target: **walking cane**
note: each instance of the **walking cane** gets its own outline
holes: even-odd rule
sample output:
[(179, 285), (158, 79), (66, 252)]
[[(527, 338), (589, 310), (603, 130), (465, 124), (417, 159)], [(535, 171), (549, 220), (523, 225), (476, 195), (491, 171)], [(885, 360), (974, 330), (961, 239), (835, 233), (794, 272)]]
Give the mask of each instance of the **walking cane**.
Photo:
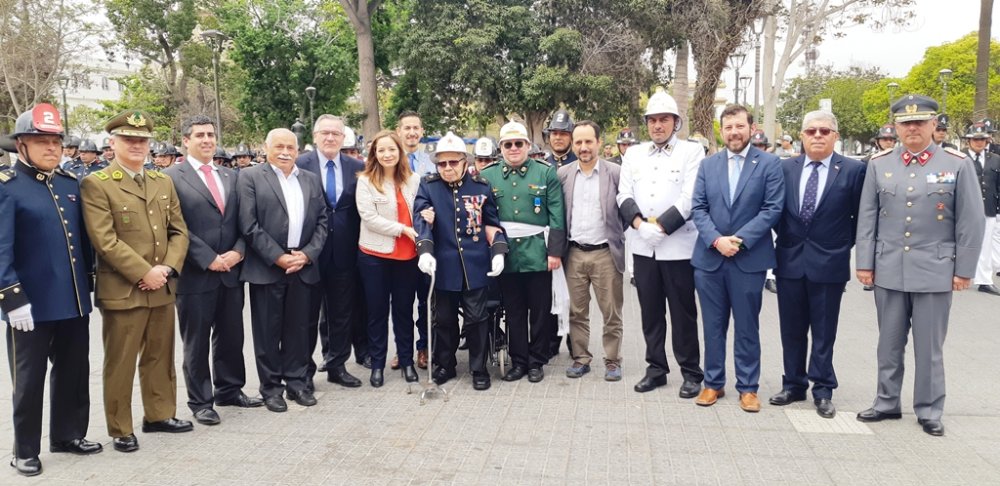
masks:
[[(434, 320), (434, 316), (432, 303), (435, 298), (434, 294), (435, 280), (435, 272), (430, 275), (431, 279), (427, 306), (428, 332), (427, 331), (428, 349), (428, 368), (427, 381), (422, 385), (423, 389), (420, 395), (420, 405), (425, 405), (428, 398), (436, 394), (440, 394), (445, 402), (449, 401), (449, 396), (447, 390), (433, 382), (432, 377), (434, 366), (433, 338)], [(408, 388), (408, 393), (412, 392)]]

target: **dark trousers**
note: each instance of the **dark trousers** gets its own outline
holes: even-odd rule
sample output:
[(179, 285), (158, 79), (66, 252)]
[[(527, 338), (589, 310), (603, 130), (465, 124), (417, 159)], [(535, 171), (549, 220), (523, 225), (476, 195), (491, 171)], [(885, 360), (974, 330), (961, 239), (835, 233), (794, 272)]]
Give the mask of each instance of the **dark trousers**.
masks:
[[(246, 383), (246, 376), (243, 352), (244, 336), (243, 320), (244, 288), (241, 281), (238, 286), (230, 288), (220, 284), (216, 289), (201, 293), (178, 295), (176, 305), (178, 313), (180, 334), (184, 349), (183, 373), (188, 393), (188, 406), (193, 411), (212, 407), (215, 400), (228, 400), (236, 397)], [(211, 347), (211, 368), (209, 364), (209, 351)]]
[[(803, 393), (809, 388), (809, 381), (813, 382), (812, 394), (815, 399), (831, 399), (833, 391), (838, 385), (833, 363), (833, 350), (837, 332), (839, 314), (845, 283), (821, 283), (811, 282), (806, 279), (788, 279), (778, 277), (776, 283), (784, 368), (783, 389), (797, 393)], [(811, 348), (809, 341), (810, 332), (812, 337)], [(809, 361), (807, 370), (807, 353)]]
[(388, 343), (389, 314), (391, 309), (393, 330), (400, 366), (412, 366), (414, 350), (413, 341), (414, 328), (413, 307), (419, 274), (416, 264), (416, 258), (404, 261), (383, 258), (361, 253), (359, 257), (359, 268), (363, 285), (368, 313), (367, 326), (369, 341), (369, 353), (372, 359), (372, 370), (385, 368)]
[(265, 398), (281, 395), (286, 387), (296, 393), (303, 391), (306, 385), (310, 349), (309, 331), (311, 324), (317, 322), (320, 299), (318, 286), (303, 283), (297, 274), (291, 274), (272, 284), (250, 284), (252, 330), (257, 369), (260, 383), (260, 393)]
[[(324, 273), (322, 282), (323, 302), (323, 314), (319, 321), (319, 331), (323, 358), (330, 371), (344, 366), (351, 354), (351, 349), (353, 344), (356, 361), (361, 362), (368, 353), (368, 344), (363, 293), (360, 288), (361, 284), (356, 268), (345, 270), (331, 269)], [(309, 377), (315, 373), (316, 366), (310, 356)], [(311, 339), (310, 343), (315, 343), (315, 339)]]
[(427, 350), (427, 340), (428, 300), (430, 289), (430, 276), (421, 272), (418, 276), (418, 280), (416, 289), (416, 293), (418, 308), (417, 318), (415, 324), (417, 332), (416, 350)]
[(499, 278), (504, 304), (509, 342), (509, 350), (513, 365), (531, 368), (539, 368), (547, 364), (550, 355), (551, 335), (551, 288), (552, 276), (550, 271), (538, 272), (502, 273)]
[(30, 458), (39, 456), (42, 425), (45, 378), (48, 361), (53, 362), (50, 377), (50, 423), (49, 434), (51, 442), (73, 440), (85, 437), (88, 429), (90, 405), (88, 376), (89, 372), (89, 315), (77, 318), (58, 321), (36, 322), (34, 331), (23, 332), (15, 330), (1, 321), (6, 329), (7, 353), (13, 387), (12, 400), (14, 439), (14, 455), (19, 458)]
[(647, 377), (659, 377), (670, 372), (665, 349), (667, 326), (666, 314), (669, 304), (672, 349), (684, 380), (699, 383), (705, 378), (700, 365), (701, 360), (695, 296), (694, 270), (689, 260), (659, 261), (649, 257), (634, 255), (634, 274), (641, 312), (642, 326), (646, 347)]
[(488, 341), (487, 329), (489, 314), (487, 307), (488, 297), (488, 287), (458, 292), (439, 290), (434, 291), (433, 310), (435, 319), (433, 329), (433, 364), (449, 370), (455, 370), (457, 363), (456, 355), (460, 341), (459, 318), (459, 306), (463, 311), (462, 333), (465, 337), (468, 346), (470, 371), (474, 373), (486, 373), (486, 361)]
[(727, 336), (731, 316), (734, 323), (734, 362), (737, 381), (736, 388), (740, 393), (757, 392), (760, 370), (759, 316), (766, 272), (744, 273), (732, 260), (728, 259), (715, 271), (695, 270), (695, 283), (702, 310), (705, 343), (704, 382), (706, 387), (718, 390), (723, 389), (726, 383), (725, 371)]

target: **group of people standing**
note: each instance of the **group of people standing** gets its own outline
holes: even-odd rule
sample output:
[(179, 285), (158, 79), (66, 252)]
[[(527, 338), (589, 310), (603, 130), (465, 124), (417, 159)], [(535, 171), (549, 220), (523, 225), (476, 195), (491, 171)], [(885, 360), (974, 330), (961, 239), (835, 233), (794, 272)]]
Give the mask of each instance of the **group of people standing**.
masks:
[[(513, 120), (500, 128), (499, 157), (476, 148), (471, 161), (464, 140), (450, 132), (436, 143), (433, 159), (417, 149), (424, 131), (418, 113), (402, 113), (396, 130), (377, 133), (364, 161), (341, 153), (346, 129), (342, 118), (322, 114), (313, 125), (314, 151), (299, 155), (297, 136), (285, 128), (270, 131), (265, 141), (266, 163), (233, 170), (211, 162), (218, 146), (213, 119), (195, 115), (181, 126), (186, 158), (160, 172), (143, 168), (155, 122), (141, 111), (127, 110), (106, 123), (115, 160), (84, 178), (60, 167), (62, 128), (57, 109), (42, 103), (18, 117), (9, 147), (18, 161), (0, 173), (0, 293), (14, 388), (15, 469), (23, 475), (38, 475), (44, 377), (52, 361), (50, 451), (92, 455), (103, 448), (85, 438), (89, 416), (88, 361), (90, 290), (102, 314), (104, 406), (114, 449), (127, 453), (139, 449), (131, 413), (132, 387), (138, 362), (144, 432), (188, 432), (194, 424), (176, 417), (176, 382), (173, 359), (175, 314), (184, 348), (183, 373), (194, 420), (209, 427), (222, 421), (215, 407), (231, 406), (286, 411), (286, 398), (306, 407), (316, 405), (314, 375), (326, 371), (328, 381), (350, 388), (363, 385), (344, 365), (351, 356), (370, 371), (370, 386), (384, 386), (384, 367), (398, 368), (405, 383), (419, 381), (417, 369), (432, 361), (431, 378), (440, 385), (458, 376), (459, 336), (466, 338), (473, 389), (491, 388), (487, 366), (490, 287), (502, 295), (512, 365), (502, 380), (539, 382), (565, 336), (573, 361), (564, 374), (579, 379), (592, 371), (590, 293), (601, 311), (604, 380), (621, 380), (625, 260), (632, 260), (646, 347), (646, 371), (633, 389), (644, 394), (666, 385), (670, 368), (665, 347), (669, 315), (672, 348), (682, 379), (678, 394), (708, 407), (725, 397), (728, 328), (734, 326), (735, 385), (743, 411), (759, 412), (759, 314), (767, 269), (776, 275), (784, 371), (781, 390), (768, 401), (776, 407), (804, 400), (810, 388), (818, 415), (834, 418), (833, 391), (838, 387), (832, 360), (840, 303), (851, 273), (851, 248), (856, 246), (856, 278), (874, 287), (879, 324), (877, 400), (856, 418), (868, 422), (899, 418), (904, 348), (912, 329), (917, 364), (914, 409), (925, 433), (943, 435), (944, 376), (942, 354), (952, 291), (968, 288), (981, 258), (985, 216), (999, 205), (995, 167), (982, 168), (964, 153), (932, 143), (937, 103), (923, 96), (907, 95), (892, 105), (901, 146), (877, 153), (866, 164), (834, 152), (838, 121), (830, 112), (812, 111), (803, 117), (802, 154), (782, 160), (751, 145), (755, 120), (743, 105), (726, 106), (719, 120), (725, 149), (706, 157), (701, 144), (677, 138), (682, 121), (674, 99), (658, 91), (646, 105), (644, 118), (650, 141), (637, 144), (628, 132), (619, 162), (600, 158), (602, 127), (558, 110), (545, 131), (552, 152), (545, 161), (529, 157), (532, 146), (525, 126)], [(260, 398), (245, 395), (243, 312), (245, 284), (249, 284), (251, 327)], [(696, 295), (701, 302), (704, 342), (699, 341)], [(397, 355), (389, 360), (390, 316)], [(319, 341), (321, 362), (311, 359)]]

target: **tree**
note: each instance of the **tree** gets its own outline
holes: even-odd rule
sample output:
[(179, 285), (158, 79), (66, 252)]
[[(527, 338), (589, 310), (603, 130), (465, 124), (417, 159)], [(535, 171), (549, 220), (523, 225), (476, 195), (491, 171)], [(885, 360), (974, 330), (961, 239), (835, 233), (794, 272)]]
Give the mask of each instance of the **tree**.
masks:
[(381, 127), (376, 76), (376, 70), (372, 22), (372, 16), (382, 3), (382, 0), (340, 0), (340, 3), (346, 12), (354, 29), (357, 45), (360, 96), (365, 113), (363, 128), (365, 138), (371, 139)]
[(866, 140), (874, 134), (880, 125), (886, 121), (886, 104), (882, 104), (881, 117), (870, 117), (864, 102), (864, 94), (878, 85), (882, 85), (884, 74), (877, 69), (865, 69), (854, 67), (841, 71), (835, 71), (828, 67), (817, 68), (812, 74), (791, 79), (782, 95), (782, 102), (776, 117), (786, 132), (795, 133), (800, 131), (803, 118), (806, 113), (819, 109), (819, 99), (830, 99), (833, 112), (838, 121), (838, 131), (842, 139), (859, 139)]
[(977, 47), (976, 84), (974, 110), (974, 116), (977, 120), (986, 116), (988, 107), (988, 86), (989, 80), (991, 32), (993, 0), (981, 0), (980, 17)]

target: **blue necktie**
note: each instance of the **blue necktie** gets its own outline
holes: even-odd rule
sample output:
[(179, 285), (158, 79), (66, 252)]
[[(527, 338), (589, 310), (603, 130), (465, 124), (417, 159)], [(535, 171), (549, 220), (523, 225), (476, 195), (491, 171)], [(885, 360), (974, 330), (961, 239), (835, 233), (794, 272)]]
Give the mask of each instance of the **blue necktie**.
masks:
[(335, 208), (337, 202), (336, 185), (336, 178), (335, 169), (333, 161), (328, 160), (326, 164), (326, 195), (330, 208)]
[(410, 153), (409, 155), (408, 153), (408, 158), (411, 170), (415, 173), (416, 173), (416, 158), (415, 153)]
[(809, 165), (813, 168), (807, 181), (800, 212), (800, 216), (803, 222), (808, 225), (810, 223), (815, 211), (817, 200), (819, 174), (818, 172), (821, 162), (817, 161), (812, 161)]
[(730, 202), (732, 204), (736, 191), (741, 170), (742, 155), (736, 154), (732, 156), (733, 162), (730, 168), (729, 180)]

